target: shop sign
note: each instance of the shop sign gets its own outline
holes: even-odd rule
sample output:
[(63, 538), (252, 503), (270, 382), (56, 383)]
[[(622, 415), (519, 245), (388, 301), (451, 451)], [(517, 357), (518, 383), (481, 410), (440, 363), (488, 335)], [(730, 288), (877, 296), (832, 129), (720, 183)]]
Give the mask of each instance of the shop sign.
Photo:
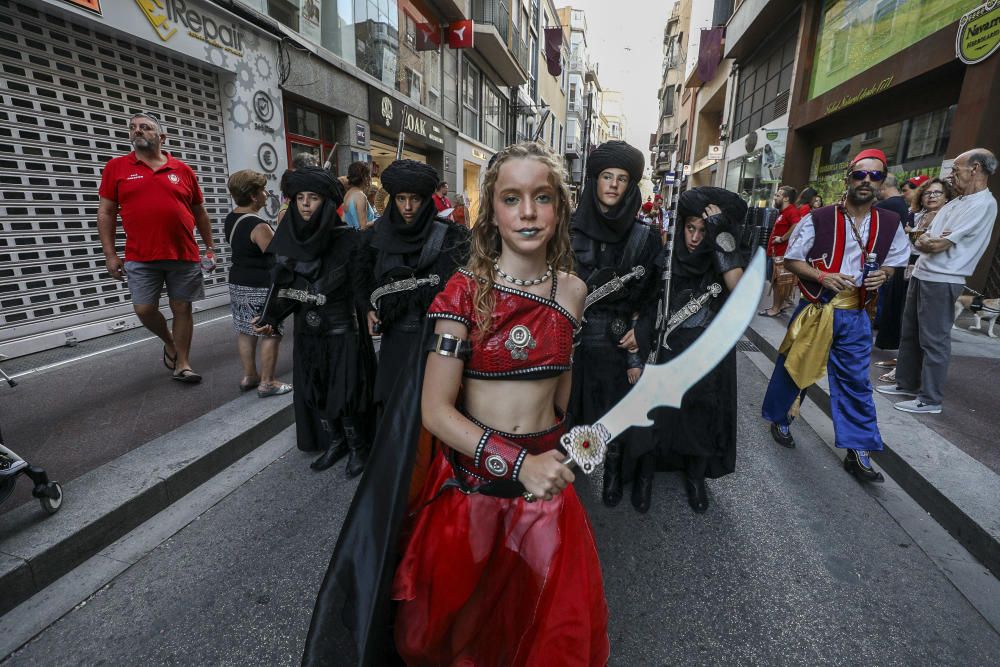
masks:
[(367, 146), (367, 131), (365, 125), (361, 123), (356, 123), (355, 128), (355, 140), (357, 145), (362, 146)]
[(222, 20), (215, 16), (188, 6), (187, 0), (134, 0), (161, 41), (168, 42), (181, 30), (189, 37), (242, 58), (243, 52), (243, 35), (235, 23)]
[(440, 148), (444, 147), (443, 129), (441, 124), (422, 113), (415, 111), (392, 96), (378, 89), (369, 87), (369, 103), (370, 123), (396, 133), (402, 128), (405, 134), (418, 137)]
[(707, 158), (711, 160), (719, 160), (723, 159), (724, 155), (724, 151), (722, 145), (708, 145)]
[(975, 64), (983, 61), (1000, 48), (1000, 0), (990, 0), (962, 16), (959, 22), (959, 27), (956, 37), (956, 55), (965, 64)]
[(102, 12), (100, 2), (100, 0), (64, 0), (68, 3), (92, 12), (101, 16)]
[(486, 161), (488, 158), (486, 152), (480, 149), (476, 148), (472, 148), (471, 152), (472, 156), (480, 160)]
[(828, 105), (825, 110), (825, 114), (830, 114), (836, 112), (886, 90), (892, 85), (894, 75), (891, 75), (871, 86), (863, 88), (857, 93), (853, 95), (846, 95), (839, 100)]

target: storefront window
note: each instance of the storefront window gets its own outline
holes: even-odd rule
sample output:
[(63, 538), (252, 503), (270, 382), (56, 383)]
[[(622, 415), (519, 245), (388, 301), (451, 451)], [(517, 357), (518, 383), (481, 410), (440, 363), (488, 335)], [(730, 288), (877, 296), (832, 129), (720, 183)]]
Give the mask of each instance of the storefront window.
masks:
[[(825, 202), (838, 201), (844, 192), (844, 175), (852, 157), (862, 149), (877, 148), (885, 151), (890, 169), (900, 181), (918, 174), (935, 176), (939, 173), (950, 135), (950, 128), (954, 117), (955, 105), (896, 123), (841, 139), (815, 149), (809, 183), (823, 196)], [(795, 179), (785, 178), (795, 185)]]
[(480, 100), (481, 92), (481, 75), (478, 69), (470, 63), (467, 59), (463, 59), (462, 110), (462, 131), (473, 139), (480, 140), (481, 136), (479, 121)]
[(898, 52), (918, 42), (923, 38), (957, 20), (980, 2), (966, 0), (825, 0), (816, 46), (810, 91), (810, 99), (820, 95), (874, 66)]

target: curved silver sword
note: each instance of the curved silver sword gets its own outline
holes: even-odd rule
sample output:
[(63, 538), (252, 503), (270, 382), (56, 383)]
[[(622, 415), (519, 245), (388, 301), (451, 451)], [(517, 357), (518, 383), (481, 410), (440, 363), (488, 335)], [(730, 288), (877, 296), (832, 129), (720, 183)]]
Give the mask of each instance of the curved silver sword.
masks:
[(764, 285), (765, 256), (763, 249), (758, 249), (752, 261), (722, 308), (705, 331), (686, 350), (666, 364), (646, 366), (640, 379), (617, 404), (594, 424), (574, 427), (561, 437), (561, 444), (569, 455), (564, 464), (576, 464), (588, 475), (603, 461), (609, 442), (631, 427), (646, 427), (654, 424), (648, 415), (656, 407), (680, 407), (684, 394), (723, 359), (742, 337), (753, 317)]

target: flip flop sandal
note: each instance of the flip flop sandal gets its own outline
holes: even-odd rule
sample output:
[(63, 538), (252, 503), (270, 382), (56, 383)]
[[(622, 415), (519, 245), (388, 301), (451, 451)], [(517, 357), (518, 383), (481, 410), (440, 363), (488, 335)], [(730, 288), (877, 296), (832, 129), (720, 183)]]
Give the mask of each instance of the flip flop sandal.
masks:
[(189, 367), (176, 372), (172, 376), (172, 380), (190, 384), (196, 384), (201, 382), (202, 377), (191, 369)]
[(896, 377), (895, 368), (887, 373), (884, 374), (879, 377), (879, 381), (885, 383), (896, 383)]
[(163, 356), (162, 358), (164, 366), (168, 369), (172, 371), (176, 369), (177, 353), (171, 357), (167, 352), (165, 344), (163, 347)]
[(257, 394), (259, 398), (263, 398), (271, 396), (276, 396), (286, 394), (293, 390), (293, 386), (285, 383), (275, 383), (268, 385), (258, 387)]

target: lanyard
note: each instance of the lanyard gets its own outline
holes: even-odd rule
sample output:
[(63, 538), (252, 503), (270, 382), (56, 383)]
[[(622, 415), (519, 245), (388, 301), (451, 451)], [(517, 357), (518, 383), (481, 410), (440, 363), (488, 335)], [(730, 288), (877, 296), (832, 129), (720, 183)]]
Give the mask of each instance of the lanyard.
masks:
[(863, 267), (866, 262), (866, 248), (864, 243), (861, 238), (860, 232), (853, 219), (847, 212), (845, 208), (843, 211), (844, 218), (849, 222), (852, 235), (858, 245), (861, 252), (861, 263)]

